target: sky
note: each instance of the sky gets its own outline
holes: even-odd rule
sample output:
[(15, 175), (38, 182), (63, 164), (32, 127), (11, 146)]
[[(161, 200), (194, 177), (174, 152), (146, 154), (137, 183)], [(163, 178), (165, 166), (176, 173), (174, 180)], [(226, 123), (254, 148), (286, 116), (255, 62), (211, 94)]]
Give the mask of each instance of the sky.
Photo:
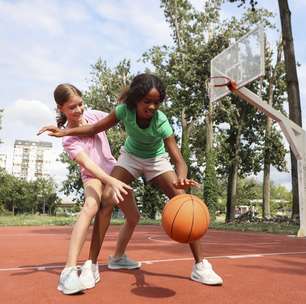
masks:
[[(41, 126), (55, 123), (55, 105), (52, 94), (57, 84), (68, 81), (84, 91), (89, 86), (90, 74), (90, 66), (96, 63), (100, 57), (107, 62), (108, 66), (113, 67), (125, 58), (130, 59), (133, 72), (143, 72), (146, 66), (139, 61), (142, 54), (154, 45), (171, 44), (170, 31), (166, 23), (158, 0), (89, 0), (17, 1), (0, 1), (0, 102), (0, 106), (4, 111), (0, 138), (4, 143), (0, 145), (0, 153), (8, 154), (7, 169), (11, 173), (14, 140), (18, 139), (50, 141), (53, 145), (53, 161), (51, 174), (58, 183), (64, 180), (67, 172), (63, 164), (56, 160), (58, 155), (62, 151), (61, 140), (43, 135), (37, 138), (36, 133)], [(306, 16), (306, 1), (298, 0), (290, 0), (290, 4), (296, 59), (300, 65), (298, 72), (304, 128), (306, 124), (306, 43), (303, 22)], [(222, 9), (223, 17), (239, 16), (243, 10), (234, 4), (225, 4)], [(281, 174), (273, 170), (272, 178), (275, 183), (284, 185), (290, 189), (290, 175), (285, 173)], [(275, 22), (280, 30), (277, 0), (264, 1), (259, 0), (259, 5), (263, 4), (275, 13)], [(196, 8), (201, 9), (203, 1), (193, 0), (192, 2)], [(270, 37), (276, 37), (280, 33), (272, 32)]]

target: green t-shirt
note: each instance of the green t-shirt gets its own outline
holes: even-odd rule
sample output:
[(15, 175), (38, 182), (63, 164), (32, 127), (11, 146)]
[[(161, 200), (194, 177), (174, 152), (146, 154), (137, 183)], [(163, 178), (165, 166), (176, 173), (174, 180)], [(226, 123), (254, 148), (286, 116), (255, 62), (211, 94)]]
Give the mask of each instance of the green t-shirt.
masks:
[(125, 142), (124, 146), (126, 151), (131, 154), (144, 159), (148, 158), (152, 158), (161, 155), (165, 153), (164, 139), (172, 135), (173, 131), (169, 122), (165, 114), (159, 110), (155, 112), (154, 116), (152, 118), (148, 127), (143, 129), (138, 126), (136, 120), (136, 111), (128, 109), (126, 104), (121, 104), (115, 107), (115, 114), (118, 121), (123, 121), (124, 127), (125, 125), (125, 130), (128, 136)]

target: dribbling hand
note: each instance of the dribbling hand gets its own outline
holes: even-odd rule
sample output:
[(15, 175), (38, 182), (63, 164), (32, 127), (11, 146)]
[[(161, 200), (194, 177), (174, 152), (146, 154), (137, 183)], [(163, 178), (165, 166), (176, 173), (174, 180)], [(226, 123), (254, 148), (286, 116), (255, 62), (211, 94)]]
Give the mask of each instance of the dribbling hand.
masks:
[(200, 184), (194, 180), (192, 179), (183, 178), (179, 178), (178, 180), (173, 183), (175, 187), (175, 188), (180, 189), (186, 190), (185, 189), (196, 187), (194, 188), (200, 188)]

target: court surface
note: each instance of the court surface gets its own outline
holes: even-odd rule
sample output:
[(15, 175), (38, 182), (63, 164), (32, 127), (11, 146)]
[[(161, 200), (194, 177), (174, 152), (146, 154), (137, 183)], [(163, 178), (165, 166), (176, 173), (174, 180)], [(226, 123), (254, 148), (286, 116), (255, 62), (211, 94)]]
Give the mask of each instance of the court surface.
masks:
[[(143, 303), (203, 303), (237, 304), (306, 303), (306, 239), (291, 236), (260, 233), (246, 233), (210, 230), (201, 241), (204, 254), (224, 280), (224, 286), (208, 286), (189, 280), (193, 261), (188, 245), (176, 243), (168, 238), (160, 226), (138, 226), (128, 247), (127, 253), (131, 258), (140, 260), (143, 264), (141, 270), (108, 270), (106, 266), (107, 256), (112, 255), (120, 226), (110, 226), (99, 257), (101, 280), (95, 288), (78, 295), (66, 296), (56, 290), (59, 274), (64, 265), (72, 227), (48, 227), (10, 227), (0, 228), (0, 304), (41, 303), (116, 303), (132, 304)], [(82, 264), (87, 258), (90, 241), (90, 231), (78, 262)]]

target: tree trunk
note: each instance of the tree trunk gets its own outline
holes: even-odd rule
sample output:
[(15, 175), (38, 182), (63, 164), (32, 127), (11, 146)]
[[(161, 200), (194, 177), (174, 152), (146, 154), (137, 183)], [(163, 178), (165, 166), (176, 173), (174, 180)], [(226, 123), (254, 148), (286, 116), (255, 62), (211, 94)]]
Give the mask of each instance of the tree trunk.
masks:
[(239, 165), (239, 161), (240, 143), (241, 131), (243, 127), (244, 116), (244, 110), (240, 116), (240, 119), (241, 123), (238, 129), (237, 128), (237, 133), (233, 139), (233, 144), (234, 142), (233, 149), (234, 149), (233, 154), (233, 158), (230, 167), (228, 179), (227, 194), (227, 200), (226, 221), (227, 223), (233, 221), (235, 216), (235, 210), (237, 191), (238, 171)]
[(233, 222), (233, 221), (235, 217), (235, 210), (236, 200), (237, 190), (238, 170), (238, 160), (236, 157), (232, 162), (228, 178), (227, 195), (227, 200), (226, 219), (226, 223)]
[(191, 123), (188, 124), (186, 119), (184, 109), (183, 109), (181, 117), (182, 129), (182, 135), (181, 152), (184, 159), (187, 165), (188, 169), (188, 179), (190, 176), (189, 177), (190, 171), (190, 163), (191, 165), (190, 158), (191, 153), (190, 150), (189, 143), (190, 133), (192, 125)]
[[(278, 0), (279, 5), (280, 17), (282, 28), (282, 34), (284, 46), (285, 63), (287, 83), (287, 87), (289, 104), (289, 118), (297, 124), (302, 127), (301, 107), (300, 102), (300, 97), (298, 80), (296, 66), (294, 47), (291, 24), (291, 13), (288, 4), (288, 0)], [(292, 215), (293, 218), (298, 217), (299, 213), (299, 198), (297, 163), (294, 154), (290, 148), (291, 160), (292, 191), (293, 196)]]
[(206, 121), (206, 154), (210, 152), (212, 148), (213, 144), (213, 129), (212, 124), (213, 126), (212, 117), (212, 108), (210, 100), (208, 103), (208, 110), (207, 115), (205, 119)]

